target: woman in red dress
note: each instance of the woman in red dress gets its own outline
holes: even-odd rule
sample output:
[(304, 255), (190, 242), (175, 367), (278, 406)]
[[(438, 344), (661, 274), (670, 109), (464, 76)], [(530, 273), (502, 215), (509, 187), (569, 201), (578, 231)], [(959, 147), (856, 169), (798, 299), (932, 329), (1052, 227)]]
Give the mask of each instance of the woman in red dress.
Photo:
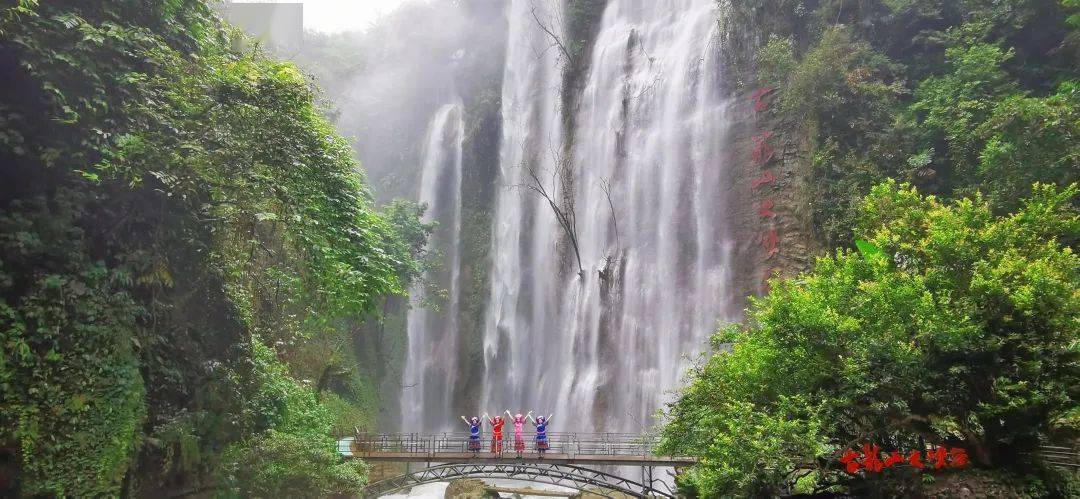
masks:
[(491, 452), (497, 454), (501, 454), (503, 449), (503, 429), (505, 422), (501, 415), (496, 416), (492, 418), (485, 413), (484, 417), (487, 418), (492, 427), (492, 437)]

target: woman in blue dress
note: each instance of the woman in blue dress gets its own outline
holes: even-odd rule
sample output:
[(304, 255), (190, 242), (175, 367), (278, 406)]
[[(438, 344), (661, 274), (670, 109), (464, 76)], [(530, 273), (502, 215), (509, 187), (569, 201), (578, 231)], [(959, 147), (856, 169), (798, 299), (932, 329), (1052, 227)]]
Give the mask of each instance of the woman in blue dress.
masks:
[(546, 418), (543, 416), (539, 416), (534, 420), (530, 414), (529, 418), (536, 428), (536, 451), (542, 456), (549, 448), (549, 444), (546, 432), (547, 425), (553, 415), (549, 414)]
[(470, 426), (470, 434), (468, 444), (468, 449), (474, 453), (478, 453), (481, 448), (481, 421), (479, 417), (475, 416), (470, 419), (466, 419), (463, 415), (461, 418), (466, 424)]

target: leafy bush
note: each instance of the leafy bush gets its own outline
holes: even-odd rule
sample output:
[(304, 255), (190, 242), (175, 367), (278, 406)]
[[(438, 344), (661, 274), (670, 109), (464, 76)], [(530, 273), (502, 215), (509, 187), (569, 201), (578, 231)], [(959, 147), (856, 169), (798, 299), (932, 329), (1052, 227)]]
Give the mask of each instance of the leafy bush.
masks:
[(773, 35), (765, 45), (758, 51), (757, 58), (758, 80), (762, 85), (776, 85), (786, 80), (788, 76), (794, 69), (797, 63), (794, 53), (794, 40), (789, 37), (781, 37)]
[(325, 497), (337, 494), (354, 495), (366, 482), (364, 465), (358, 461), (345, 461), (336, 450), (335, 442), (331, 437), (332, 414), (317, 399), (313, 388), (302, 385), (290, 376), (286, 366), (277, 361), (274, 351), (256, 342), (253, 351), (258, 390), (247, 406), (253, 420), (265, 429), (244, 440), (232, 444), (225, 453), (219, 474), (223, 489), (219, 495), (239, 497), (263, 497), (281, 495), (288, 497)]
[(715, 337), (716, 344), (732, 344), (730, 353), (718, 353), (693, 374), (692, 384), (668, 412), (670, 422), (664, 430), (663, 450), (702, 457), (684, 480), (706, 496), (786, 492), (802, 475), (815, 470), (819, 485), (844, 483), (845, 477), (835, 461), (840, 451), (869, 441), (887, 449), (919, 448), (926, 442), (967, 448), (978, 467), (1012, 466), (1037, 445), (1052, 423), (1077, 405), (1080, 367), (1080, 299), (1074, 286), (1080, 281), (1080, 260), (1069, 246), (1080, 228), (1080, 218), (1072, 206), (1079, 188), (1056, 189), (1042, 184), (1016, 214), (996, 218), (985, 200), (978, 197), (945, 203), (890, 181), (874, 188), (859, 209), (860, 252), (844, 251), (819, 259), (813, 271), (792, 280), (774, 282), (769, 295), (755, 301), (747, 324), (724, 327)]
[(325, 436), (316, 439), (271, 430), (258, 439), (238, 444), (227, 454), (225, 468), (229, 472), (227, 489), (218, 495), (222, 497), (274, 497), (321, 498), (339, 496), (349, 497), (355, 495), (366, 483), (366, 471), (360, 461), (343, 461), (335, 449), (333, 440), (327, 440)]

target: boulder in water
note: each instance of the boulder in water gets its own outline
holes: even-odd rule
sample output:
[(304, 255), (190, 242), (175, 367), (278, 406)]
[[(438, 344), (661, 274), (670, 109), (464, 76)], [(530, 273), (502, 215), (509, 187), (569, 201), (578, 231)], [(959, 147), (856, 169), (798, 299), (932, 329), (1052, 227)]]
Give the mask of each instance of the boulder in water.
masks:
[(499, 494), (489, 491), (486, 485), (482, 480), (476, 479), (460, 479), (452, 482), (446, 489), (444, 495), (444, 499), (479, 499), (500, 498)]

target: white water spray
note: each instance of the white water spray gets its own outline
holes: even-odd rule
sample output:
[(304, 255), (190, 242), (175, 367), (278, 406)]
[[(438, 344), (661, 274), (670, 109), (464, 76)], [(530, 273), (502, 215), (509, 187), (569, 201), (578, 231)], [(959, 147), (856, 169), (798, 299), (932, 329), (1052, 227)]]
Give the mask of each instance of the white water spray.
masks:
[[(703, 348), (718, 319), (733, 319), (730, 256), (733, 244), (724, 223), (728, 102), (721, 90), (714, 0), (612, 0), (604, 13), (576, 117), (569, 153), (573, 166), (562, 182), (550, 177), (567, 150), (559, 112), (561, 76), (559, 55), (530, 12), (536, 6), (539, 19), (559, 19), (558, 3), (514, 0), (509, 8), (509, 38), (502, 101), (503, 125), (500, 190), (493, 225), (491, 291), (484, 338), (485, 375), (479, 407), (485, 410), (524, 409), (556, 413), (555, 427), (573, 424), (576, 431), (641, 431), (678, 383), (687, 357)], [(564, 231), (545, 200), (516, 187), (529, 182), (523, 165), (532, 165), (551, 192), (560, 192), (561, 182), (573, 187), (577, 236), (584, 272), (579, 275)]]
[[(404, 428), (445, 429), (451, 422), (446, 416), (450, 411), (454, 384), (459, 374), (458, 362), (459, 328), (456, 311), (460, 300), (460, 285), (461, 257), (460, 252), (462, 176), (462, 144), (465, 137), (461, 103), (457, 100), (443, 106), (435, 113), (428, 128), (418, 200), (428, 206), (424, 222), (438, 222), (430, 243), (431, 247), (444, 253), (445, 266), (441, 275), (429, 275), (424, 278), (446, 286), (447, 299), (436, 312), (421, 303), (413, 303), (407, 317), (408, 352), (403, 378), (405, 384), (401, 401)], [(419, 285), (411, 293), (414, 299), (431, 300)]]

